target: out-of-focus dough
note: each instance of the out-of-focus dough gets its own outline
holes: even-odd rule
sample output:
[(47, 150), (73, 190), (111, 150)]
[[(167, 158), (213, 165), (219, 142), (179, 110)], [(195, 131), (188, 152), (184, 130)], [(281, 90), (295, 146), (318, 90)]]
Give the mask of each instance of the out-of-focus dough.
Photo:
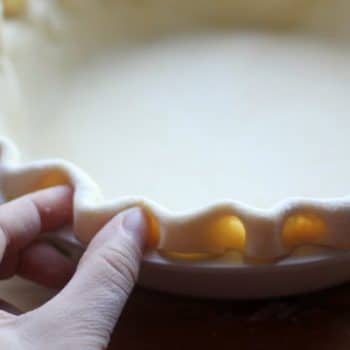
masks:
[(28, 156), (37, 158), (59, 156), (73, 161), (87, 171), (102, 187), (109, 198), (133, 194), (149, 197), (172, 209), (181, 210), (198, 207), (225, 198), (240, 200), (254, 206), (269, 206), (289, 196), (335, 197), (347, 194), (350, 169), (347, 159), (350, 102), (349, 95), (350, 89), (349, 50), (331, 43), (301, 36), (236, 33), (217, 33), (174, 38), (122, 50), (116, 45), (86, 54), (81, 58), (76, 50), (53, 45), (47, 50), (42, 50), (42, 58), (38, 61), (37, 53), (29, 48), (16, 57), (28, 114), (20, 127), (13, 126), (15, 136)]

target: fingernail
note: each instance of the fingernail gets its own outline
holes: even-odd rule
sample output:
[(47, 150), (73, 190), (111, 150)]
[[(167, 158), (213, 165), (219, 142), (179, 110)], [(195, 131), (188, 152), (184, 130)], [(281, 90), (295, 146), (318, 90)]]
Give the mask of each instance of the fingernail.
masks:
[(124, 212), (124, 217), (122, 223), (124, 230), (138, 239), (144, 246), (146, 239), (148, 228), (148, 221), (144, 211), (140, 208), (137, 207), (129, 209)]

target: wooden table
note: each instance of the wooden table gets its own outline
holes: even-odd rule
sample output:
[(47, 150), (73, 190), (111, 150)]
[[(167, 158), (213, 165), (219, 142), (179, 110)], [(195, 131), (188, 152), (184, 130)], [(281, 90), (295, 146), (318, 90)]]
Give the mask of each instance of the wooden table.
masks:
[[(137, 288), (132, 295), (117, 326), (111, 345), (108, 350), (164, 350), (200, 349), (265, 350), (282, 350), (286, 349), (301, 350), (350, 350), (350, 284), (313, 294), (296, 297), (257, 301), (236, 302), (228, 301), (202, 300), (167, 295)], [(23, 310), (39, 305), (52, 296), (52, 292), (24, 281), (19, 280), (1, 283), (0, 296), (20, 307)]]
[(139, 289), (135, 290), (126, 307), (115, 332), (109, 350), (115, 349), (132, 350), (151, 350), (164, 349), (168, 350), (193, 349), (273, 350), (278, 349), (337, 350), (350, 349), (350, 284), (321, 292), (297, 297), (276, 299), (264, 301), (244, 302), (216, 301), (201, 300), (172, 296)]

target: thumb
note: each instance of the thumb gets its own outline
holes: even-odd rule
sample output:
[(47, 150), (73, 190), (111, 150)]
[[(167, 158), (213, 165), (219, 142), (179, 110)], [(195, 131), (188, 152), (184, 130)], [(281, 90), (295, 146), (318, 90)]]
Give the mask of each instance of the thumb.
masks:
[[(104, 348), (109, 342), (110, 336), (128, 297), (137, 280), (139, 268), (148, 229), (147, 217), (140, 208), (131, 208), (114, 217), (93, 239), (82, 258), (74, 276), (67, 286), (52, 300), (40, 308), (22, 316), (22, 330), (26, 332), (25, 336), (36, 339), (36, 343), (41, 338), (44, 345), (51, 339), (62, 343), (55, 348), (60, 349), (64, 347), (72, 348), (72, 342), (77, 341), (77, 348), (92, 349)], [(69, 344), (64, 343), (69, 340)]]

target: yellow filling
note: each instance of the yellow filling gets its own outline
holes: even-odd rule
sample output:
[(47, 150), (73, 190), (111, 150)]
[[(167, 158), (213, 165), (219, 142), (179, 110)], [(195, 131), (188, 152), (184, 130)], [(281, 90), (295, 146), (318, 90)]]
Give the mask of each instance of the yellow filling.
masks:
[(209, 225), (207, 235), (207, 239), (211, 247), (217, 250), (222, 250), (223, 252), (229, 250), (235, 250), (242, 251), (244, 250), (246, 233), (245, 228), (241, 220), (237, 216), (229, 215), (221, 217), (214, 221)]
[(187, 253), (171, 251), (160, 251), (160, 254), (165, 257), (169, 259), (179, 260), (196, 261), (206, 260), (211, 259), (217, 257), (217, 255), (206, 253)]
[(229, 251), (237, 251), (241, 252), (244, 250), (246, 233), (245, 228), (241, 220), (237, 216), (231, 215), (226, 215), (216, 219), (209, 224), (207, 230), (204, 235), (204, 238), (210, 248), (221, 253), (192, 252), (162, 251), (160, 252), (164, 257), (172, 259), (194, 261), (206, 260), (215, 258)]
[(63, 172), (58, 170), (54, 170), (47, 174), (41, 178), (40, 179), (36, 185), (36, 186), (35, 190), (39, 190), (51, 187), (60, 185), (69, 184), (69, 182), (68, 178)]
[(25, 10), (27, 1), (25, 0), (2, 0), (3, 4), (4, 14), (6, 17), (13, 17), (22, 14)]
[(327, 232), (327, 226), (323, 219), (318, 216), (314, 214), (296, 214), (289, 217), (286, 221), (283, 228), (282, 234), (284, 245), (289, 248), (298, 246), (304, 244), (319, 244), (324, 237), (326, 236)]
[(159, 242), (160, 230), (158, 221), (156, 219), (150, 212), (146, 210), (147, 220), (148, 218), (149, 231), (146, 244), (146, 249), (149, 250), (157, 249)]

